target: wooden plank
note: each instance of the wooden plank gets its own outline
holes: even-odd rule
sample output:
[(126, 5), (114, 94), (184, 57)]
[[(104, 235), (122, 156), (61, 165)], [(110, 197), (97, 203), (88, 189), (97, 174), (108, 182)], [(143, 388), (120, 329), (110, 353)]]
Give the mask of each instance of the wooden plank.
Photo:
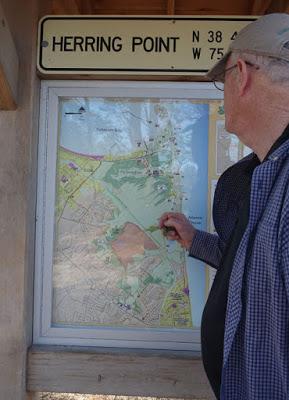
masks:
[(178, 15), (184, 14), (185, 15), (189, 14), (194, 15), (238, 15), (245, 15), (250, 14), (250, 0), (235, 0), (232, 2), (228, 2), (228, 0), (218, 0), (217, 2), (212, 0), (196, 0), (192, 1), (184, 0), (175, 1), (175, 14)]
[(77, 0), (52, 0), (52, 13), (58, 15), (67, 15), (80, 14), (80, 10), (78, 5)]
[(0, 51), (0, 109), (5, 110), (15, 110), (17, 101), (18, 77), (19, 66), (19, 62), (17, 53), (8, 24), (4, 14), (3, 9), (0, 2), (0, 44), (1, 42)]
[(252, 15), (261, 15), (265, 14), (265, 13), (270, 5), (270, 4), (272, 0), (254, 0), (252, 5), (251, 12)]
[(15, 110), (17, 107), (16, 103), (13, 97), (12, 92), (10, 87), (3, 69), (1, 65), (0, 66), (0, 110)]
[(145, 13), (154, 14), (166, 14), (166, 3), (162, 0), (150, 0), (145, 2), (141, 0), (128, 0), (124, 1), (114, 0), (99, 0), (94, 3), (94, 12), (97, 14), (116, 14), (120, 15), (130, 14), (128, 15), (135, 14), (139, 14), (144, 15)]
[(289, 1), (287, 0), (271, 0), (271, 4), (270, 5), (266, 11), (268, 13), (274, 13), (279, 12), (281, 13), (286, 12), (287, 9), (288, 11)]
[(201, 359), (197, 355), (180, 352), (167, 352), (105, 349), (65, 347), (61, 346), (33, 346), (29, 352), (27, 371), (27, 389), (32, 392), (43, 391), (132, 396), (175, 397), (193, 399), (191, 398), (214, 399), (213, 395), (204, 372)]
[[(194, 0), (194, 2), (187, 0), (149, 0), (145, 2), (141, 0), (128, 0), (124, 1), (114, 0), (53, 0), (54, 7), (53, 12), (57, 14), (78, 14), (121, 15), (132, 15), (136, 14), (143, 15), (162, 15), (166, 14), (187, 15), (214, 15), (218, 14), (223, 15), (234, 15), (238, 14), (243, 15), (251, 14), (252, 8), (252, 2), (249, 0), (236, 0), (233, 2), (228, 2), (228, 0), (220, 0), (216, 2), (212, 0)], [(258, 8), (258, 4), (264, 8), (263, 4), (267, 0), (255, 0), (256, 8)]]
[(80, 14), (87, 15), (95, 14), (94, 13), (94, 2), (91, 0), (78, 0), (78, 4), (80, 12)]
[(167, 14), (170, 15), (174, 15), (175, 13), (175, 0), (167, 0)]

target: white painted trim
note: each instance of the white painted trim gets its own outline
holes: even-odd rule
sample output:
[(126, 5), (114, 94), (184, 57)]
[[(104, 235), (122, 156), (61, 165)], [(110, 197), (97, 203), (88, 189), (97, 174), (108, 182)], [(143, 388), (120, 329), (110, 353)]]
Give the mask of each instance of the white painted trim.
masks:
[(55, 185), (58, 130), (58, 106), (60, 97), (82, 97), (86, 96), (101, 97), (146, 97), (167, 98), (220, 99), (223, 95), (210, 83), (146, 82), (68, 81), (43, 81), (41, 90), (38, 179), (37, 206), (35, 272), (35, 298), (34, 343), (41, 344), (75, 345), (92, 346), (119, 347), (182, 350), (200, 350), (200, 334), (199, 329), (148, 329), (76, 327), (52, 326), (51, 320), (52, 304), (52, 266), (54, 223)]

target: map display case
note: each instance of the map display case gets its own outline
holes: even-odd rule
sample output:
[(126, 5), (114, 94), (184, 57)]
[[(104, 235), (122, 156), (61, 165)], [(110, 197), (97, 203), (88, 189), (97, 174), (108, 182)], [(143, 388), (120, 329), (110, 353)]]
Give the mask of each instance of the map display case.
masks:
[(38, 179), (34, 343), (184, 350), (198, 350), (200, 346), (200, 328), (202, 312), (213, 276), (204, 264), (192, 258), (175, 242), (169, 241), (158, 227), (158, 220), (165, 211), (183, 212), (197, 228), (214, 232), (211, 211), (214, 188), (221, 172), (243, 156), (246, 151), (235, 136), (225, 132), (221, 93), (208, 83), (184, 83), (57, 81), (48, 81), (42, 83)]

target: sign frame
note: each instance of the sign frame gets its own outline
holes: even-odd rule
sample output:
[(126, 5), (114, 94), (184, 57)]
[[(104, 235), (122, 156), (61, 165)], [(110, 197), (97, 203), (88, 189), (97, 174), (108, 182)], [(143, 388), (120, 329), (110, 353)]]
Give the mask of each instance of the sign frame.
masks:
[(34, 323), (34, 344), (99, 346), (104, 347), (162, 349), (192, 351), (200, 351), (200, 328), (171, 330), (160, 328), (154, 328), (145, 332), (141, 329), (115, 328), (111, 329), (104, 327), (95, 328), (54, 326), (52, 322), (52, 261), (54, 230), (54, 209), (56, 189), (55, 183), (57, 148), (57, 136), (59, 124), (58, 115), (59, 100), (63, 97), (95, 96), (99, 97), (106, 96), (145, 97), (168, 98), (173, 95), (175, 99), (193, 98), (197, 100), (222, 99), (223, 93), (217, 90), (212, 83), (204, 83), (165, 82), (161, 83), (151, 82), (138, 82), (76, 81), (42, 81), (40, 120), (40, 130), (38, 160), (38, 178), (36, 224), (35, 268)]

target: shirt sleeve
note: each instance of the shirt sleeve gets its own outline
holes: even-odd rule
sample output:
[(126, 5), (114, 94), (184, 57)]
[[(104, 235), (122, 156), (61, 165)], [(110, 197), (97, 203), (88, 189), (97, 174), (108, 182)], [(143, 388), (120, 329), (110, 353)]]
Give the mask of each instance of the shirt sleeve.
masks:
[(221, 241), (218, 235), (205, 232), (206, 231), (197, 230), (189, 250), (189, 256), (200, 260), (208, 264), (214, 268), (218, 269), (224, 251), (225, 243)]
[(280, 220), (279, 233), (279, 246), (278, 250), (279, 258), (281, 255), (281, 272), (283, 277), (285, 288), (287, 294), (287, 298), (289, 301), (289, 228), (288, 230), (289, 224), (289, 196), (287, 190), (287, 196), (285, 197), (284, 204)]

